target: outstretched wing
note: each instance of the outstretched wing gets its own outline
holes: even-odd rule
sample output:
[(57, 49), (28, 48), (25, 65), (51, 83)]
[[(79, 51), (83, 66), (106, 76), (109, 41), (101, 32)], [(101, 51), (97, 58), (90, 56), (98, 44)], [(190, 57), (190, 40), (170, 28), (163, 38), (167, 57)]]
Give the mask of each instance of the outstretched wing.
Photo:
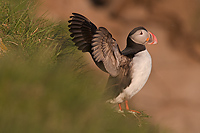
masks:
[(67, 21), (71, 24), (67, 26), (70, 28), (69, 30), (71, 33), (70, 37), (74, 37), (73, 40), (74, 41), (76, 46), (77, 46), (79, 50), (82, 50), (82, 52), (90, 52), (91, 50), (91, 45), (93, 37), (94, 33), (95, 34), (97, 27), (88, 19), (82, 15), (77, 13), (73, 13), (72, 12), (73, 16), (70, 16), (71, 20)]
[(77, 46), (79, 50), (82, 50), (82, 52), (89, 52), (91, 55), (95, 63), (99, 68), (105, 72), (107, 72), (102, 62), (96, 62), (92, 55), (92, 48), (91, 44), (92, 42), (93, 36), (96, 32), (97, 28), (91, 21), (82, 15), (77, 13), (71, 13), (74, 15), (70, 16), (71, 19), (67, 22), (71, 23), (67, 26), (71, 29), (68, 30), (71, 32), (71, 35), (69, 36), (73, 37), (73, 41), (74, 41), (76, 46)]
[(70, 25), (69, 26), (69, 30), (72, 34), (71, 33), (71, 37), (74, 37), (73, 40), (78, 48), (78, 49), (83, 51), (84, 52), (89, 52), (91, 55), (97, 66), (102, 70), (109, 73), (112, 77), (116, 77), (121, 73), (127, 74), (125, 69), (129, 64), (129, 60), (127, 56), (122, 55), (120, 50), (119, 49), (118, 45), (106, 28), (102, 27), (98, 28), (88, 19), (82, 15), (81, 15), (77, 13), (73, 13), (73, 16), (70, 16), (71, 20), (69, 20)]

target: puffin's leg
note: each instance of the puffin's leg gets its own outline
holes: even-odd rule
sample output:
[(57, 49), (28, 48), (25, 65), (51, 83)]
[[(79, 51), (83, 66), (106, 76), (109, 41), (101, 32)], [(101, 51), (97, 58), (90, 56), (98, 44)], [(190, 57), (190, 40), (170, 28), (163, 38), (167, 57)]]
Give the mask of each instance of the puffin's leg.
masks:
[(125, 100), (125, 104), (126, 110), (132, 113), (137, 113), (142, 114), (138, 111), (134, 110), (130, 110), (128, 104), (128, 100)]
[(118, 106), (119, 106), (119, 110), (123, 111), (122, 110), (121, 103), (119, 103)]
[(121, 103), (118, 103), (119, 108), (118, 112), (121, 113), (125, 112), (122, 110)]

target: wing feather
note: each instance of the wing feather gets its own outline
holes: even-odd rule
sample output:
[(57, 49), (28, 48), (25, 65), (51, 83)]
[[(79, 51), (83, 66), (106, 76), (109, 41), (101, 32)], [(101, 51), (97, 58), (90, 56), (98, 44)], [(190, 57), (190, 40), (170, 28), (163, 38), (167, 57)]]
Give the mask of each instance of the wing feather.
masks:
[(70, 20), (67, 22), (71, 23), (67, 26), (71, 29), (68, 30), (71, 32), (70, 36), (73, 37), (73, 41), (80, 51), (81, 49), (83, 53), (84, 52), (89, 52), (91, 54), (92, 58), (97, 66), (103, 71), (107, 72), (102, 62), (101, 61), (99, 62), (95, 61), (95, 60), (92, 54), (93, 50), (92, 49), (91, 42), (92, 44), (93, 34), (94, 36), (97, 29), (97, 28), (91, 21), (82, 15), (77, 13), (72, 13), (72, 16), (70, 16)]
[(126, 57), (123, 56), (120, 51), (118, 45), (115, 40), (115, 39), (112, 38), (112, 36), (106, 28), (102, 27), (101, 27), (97, 29), (96, 33), (93, 37), (92, 42), (92, 47), (93, 53), (92, 51), (93, 57), (96, 59), (94, 60), (98, 62), (102, 61), (104, 65), (105, 68), (109, 74), (113, 77), (114, 77), (118, 76), (121, 70), (121, 64), (122, 58), (126, 60)]

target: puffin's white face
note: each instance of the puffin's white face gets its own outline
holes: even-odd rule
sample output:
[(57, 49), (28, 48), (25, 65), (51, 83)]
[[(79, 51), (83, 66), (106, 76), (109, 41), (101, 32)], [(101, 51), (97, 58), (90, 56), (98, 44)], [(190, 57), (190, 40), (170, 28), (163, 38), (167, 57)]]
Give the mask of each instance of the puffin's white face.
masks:
[(137, 31), (132, 35), (129, 37), (136, 43), (141, 44), (145, 44), (146, 41), (147, 43), (149, 36), (149, 35), (147, 31), (142, 29)]
[(131, 41), (134, 41), (136, 43), (145, 45), (146, 43), (151, 44), (156, 44), (157, 43), (157, 39), (156, 39), (155, 35), (154, 35), (150, 32), (147, 31), (143, 29), (139, 29), (141, 30), (138, 30), (133, 34), (129, 37), (133, 40)]

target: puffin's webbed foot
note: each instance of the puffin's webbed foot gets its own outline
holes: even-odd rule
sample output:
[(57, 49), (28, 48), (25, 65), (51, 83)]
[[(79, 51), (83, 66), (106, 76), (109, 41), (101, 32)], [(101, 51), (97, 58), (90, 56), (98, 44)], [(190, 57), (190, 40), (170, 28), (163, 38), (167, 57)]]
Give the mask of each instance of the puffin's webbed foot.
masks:
[(126, 99), (125, 102), (126, 109), (129, 113), (136, 114), (134, 113), (142, 114), (138, 111), (129, 109), (128, 102)]

